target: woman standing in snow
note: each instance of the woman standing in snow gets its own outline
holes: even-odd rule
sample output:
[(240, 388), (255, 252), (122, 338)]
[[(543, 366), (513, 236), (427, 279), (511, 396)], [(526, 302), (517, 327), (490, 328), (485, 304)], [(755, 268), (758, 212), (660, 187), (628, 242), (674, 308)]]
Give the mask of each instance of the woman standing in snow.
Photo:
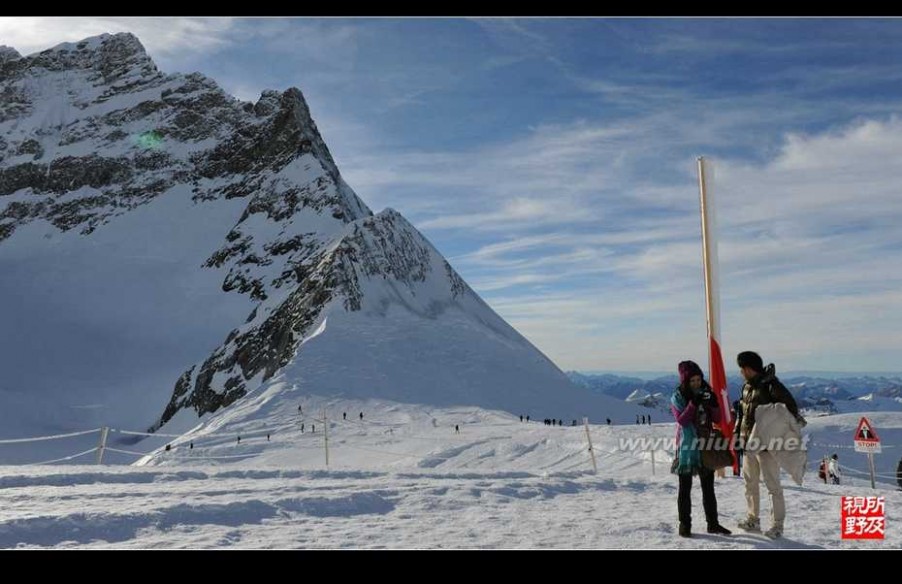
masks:
[(718, 523), (717, 504), (714, 489), (714, 472), (703, 466), (698, 441), (699, 435), (708, 436), (710, 432), (712, 422), (719, 422), (721, 418), (712, 390), (704, 378), (702, 370), (695, 362), (686, 360), (679, 363), (678, 368), (680, 381), (671, 398), (671, 410), (678, 424), (677, 441), (677, 449), (672, 471), (679, 476), (678, 508), (679, 524), (679, 535), (683, 537), (691, 537), (691, 488), (693, 475), (698, 475), (702, 490), (702, 498), (707, 524), (707, 533), (728, 535), (732, 532)]

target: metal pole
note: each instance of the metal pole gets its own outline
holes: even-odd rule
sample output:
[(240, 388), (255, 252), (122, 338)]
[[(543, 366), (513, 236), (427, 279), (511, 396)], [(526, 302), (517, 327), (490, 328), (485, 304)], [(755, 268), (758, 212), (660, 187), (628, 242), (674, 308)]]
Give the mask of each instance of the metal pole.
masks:
[(101, 465), (105, 447), (106, 442), (109, 428), (105, 426), (101, 430), (101, 435), (99, 444), (98, 449), (96, 464)]
[(875, 489), (875, 467), (873, 457), (873, 452), (868, 451), (868, 455), (870, 475), (870, 480), (872, 489)]
[(711, 274), (711, 260), (709, 252), (709, 228), (707, 212), (707, 182), (705, 171), (704, 158), (699, 156), (698, 161), (699, 187), (700, 192), (703, 251), (704, 272), (706, 301), (706, 314), (708, 333), (710, 338), (716, 324), (713, 312), (713, 294)]
[(588, 418), (584, 416), (583, 420), (586, 433), (587, 437), (589, 452), (590, 453), (593, 466), (594, 474), (598, 475), (597, 474), (597, 464), (595, 455), (590, 436), (588, 424)]
[(323, 421), (325, 429), (324, 434), (325, 461), (327, 469), (329, 468), (329, 461), (328, 438), (328, 432), (329, 424), (326, 417), (326, 411), (327, 410), (323, 409)]

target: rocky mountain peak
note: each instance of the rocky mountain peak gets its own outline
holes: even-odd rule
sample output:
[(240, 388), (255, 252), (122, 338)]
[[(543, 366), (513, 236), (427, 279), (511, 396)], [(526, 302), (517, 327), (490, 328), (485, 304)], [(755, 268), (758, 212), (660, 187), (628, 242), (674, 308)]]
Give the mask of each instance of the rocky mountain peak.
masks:
[(137, 37), (130, 33), (116, 33), (90, 37), (78, 42), (62, 43), (51, 48), (16, 60), (18, 70), (40, 68), (50, 71), (59, 71), (77, 69), (87, 69), (96, 71), (103, 82), (110, 83), (133, 74), (143, 75), (158, 74), (158, 69)]
[(8, 61), (16, 60), (21, 58), (21, 54), (13, 48), (5, 45), (0, 45), (0, 64), (4, 63)]

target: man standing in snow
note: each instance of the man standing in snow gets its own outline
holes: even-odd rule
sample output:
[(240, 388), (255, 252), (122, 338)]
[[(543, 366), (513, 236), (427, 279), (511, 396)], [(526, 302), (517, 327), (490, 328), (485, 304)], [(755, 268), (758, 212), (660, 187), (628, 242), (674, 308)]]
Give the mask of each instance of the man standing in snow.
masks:
[(737, 362), (745, 382), (741, 391), (740, 408), (741, 412), (740, 445), (744, 450), (742, 473), (745, 478), (745, 494), (748, 507), (748, 516), (738, 524), (741, 529), (752, 532), (760, 532), (760, 492), (759, 481), (762, 475), (772, 501), (772, 525), (764, 534), (773, 539), (782, 537), (785, 515), (785, 503), (780, 478), (780, 467), (775, 453), (766, 449), (752, 451), (745, 447), (755, 423), (755, 414), (758, 406), (774, 403), (783, 403), (790, 414), (798, 418), (799, 414), (796, 401), (789, 391), (774, 374), (774, 369), (772, 363), (765, 370), (761, 356), (751, 351), (738, 353)]

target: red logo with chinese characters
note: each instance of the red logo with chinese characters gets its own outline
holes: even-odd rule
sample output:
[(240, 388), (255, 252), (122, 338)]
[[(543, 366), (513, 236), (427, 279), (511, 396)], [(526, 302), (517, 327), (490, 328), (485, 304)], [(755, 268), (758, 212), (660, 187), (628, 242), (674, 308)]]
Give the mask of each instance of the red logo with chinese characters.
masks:
[(884, 539), (885, 533), (885, 497), (871, 496), (858, 496), (852, 497), (842, 496), (841, 501), (841, 529), (842, 539)]

